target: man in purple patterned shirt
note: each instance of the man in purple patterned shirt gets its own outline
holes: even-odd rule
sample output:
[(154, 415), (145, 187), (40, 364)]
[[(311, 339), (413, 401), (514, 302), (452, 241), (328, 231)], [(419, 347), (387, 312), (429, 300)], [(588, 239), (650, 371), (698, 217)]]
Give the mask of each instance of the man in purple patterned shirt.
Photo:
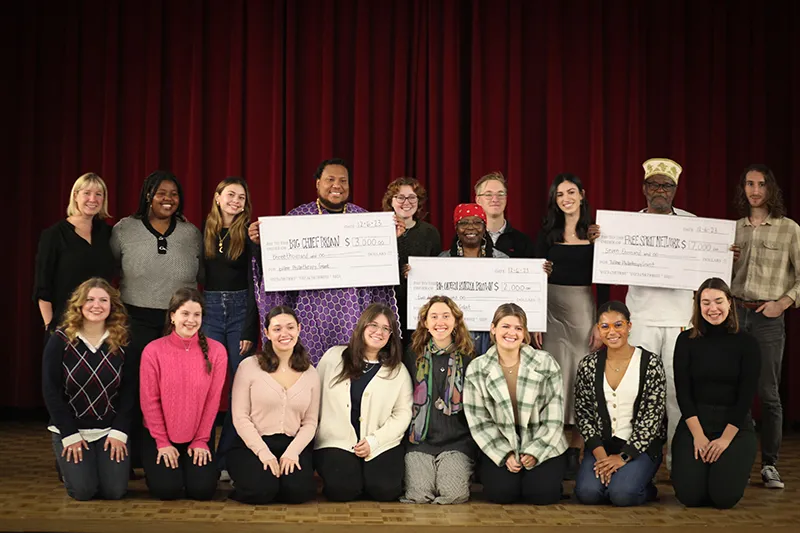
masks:
[[(398, 313), (394, 287), (374, 287), (265, 292), (259, 269), (257, 268), (255, 292), (262, 324), (270, 309), (279, 305), (285, 305), (294, 309), (301, 325), (301, 341), (308, 351), (315, 366), (323, 354), (332, 346), (348, 344), (356, 323), (363, 310), (371, 303), (379, 302), (387, 305)], [(314, 174), (318, 196), (314, 202), (301, 205), (291, 210), (286, 216), (356, 213), (363, 213), (368, 211), (348, 202), (350, 169), (344, 159), (335, 158), (322, 161)], [(259, 244), (258, 220), (249, 226), (249, 236), (254, 243)], [(402, 233), (404, 229), (399, 221), (398, 232)], [(259, 258), (261, 254), (253, 254)]]

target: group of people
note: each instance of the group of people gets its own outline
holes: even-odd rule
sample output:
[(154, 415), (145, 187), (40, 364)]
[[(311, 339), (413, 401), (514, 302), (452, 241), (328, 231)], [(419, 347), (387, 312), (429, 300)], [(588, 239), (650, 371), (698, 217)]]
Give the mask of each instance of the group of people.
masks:
[[(782, 413), (778, 390), (784, 338), (783, 311), (797, 305), (800, 288), (800, 227), (785, 216), (780, 190), (770, 169), (754, 164), (742, 173), (737, 201), (745, 216), (737, 222), (732, 285), (712, 277), (696, 291), (629, 287), (626, 302), (609, 301), (609, 286), (592, 286), (593, 243), (602, 231), (592, 220), (582, 181), (572, 174), (559, 174), (551, 185), (543, 228), (535, 240), (513, 228), (504, 216), (509, 187), (501, 173), (486, 174), (475, 185), (475, 203), (458, 205), (454, 213), (455, 239), (442, 251), (439, 230), (424, 220), (427, 194), (417, 179), (399, 178), (388, 186), (382, 208), (395, 212), (400, 286), (265, 293), (260, 275), (259, 231), (245, 180), (230, 177), (219, 184), (202, 232), (183, 218), (183, 192), (176, 176), (159, 170), (145, 179), (137, 212), (109, 228), (106, 184), (95, 174), (82, 175), (73, 186), (65, 219), (43, 233), (38, 250), (35, 292), (46, 331), (42, 382), (57, 463), (69, 495), (77, 499), (123, 497), (132, 467), (143, 467), (149, 491), (157, 498), (211, 499), (220, 478), (233, 480), (231, 498), (245, 503), (302, 502), (315, 498), (314, 470), (322, 478), (325, 497), (332, 501), (373, 500), (447, 504), (467, 501), (473, 478), (482, 484), (485, 498), (496, 503), (556, 504), (562, 497), (562, 479), (576, 478), (575, 497), (584, 504), (640, 505), (656, 497), (653, 479), (664, 453), (678, 500), (688, 506), (732, 507), (742, 496), (756, 453), (756, 438), (749, 410), (756, 392), (762, 399), (762, 478), (766, 487), (783, 488), (776, 466), (781, 438)], [(500, 306), (486, 331), (468, 331), (460, 308), (447, 296), (436, 296), (420, 309), (417, 324), (406, 324), (408, 257), (440, 255), (450, 257), (544, 257), (548, 284), (548, 333), (529, 332), (524, 311), (513, 303)], [(317, 200), (292, 210), (289, 215), (364, 212), (348, 201), (351, 174), (345, 160), (323, 160), (315, 174)], [(693, 216), (672, 206), (682, 168), (672, 160), (654, 159), (644, 162), (645, 213)], [(232, 380), (230, 403), (217, 447), (213, 428), (226, 378)]]

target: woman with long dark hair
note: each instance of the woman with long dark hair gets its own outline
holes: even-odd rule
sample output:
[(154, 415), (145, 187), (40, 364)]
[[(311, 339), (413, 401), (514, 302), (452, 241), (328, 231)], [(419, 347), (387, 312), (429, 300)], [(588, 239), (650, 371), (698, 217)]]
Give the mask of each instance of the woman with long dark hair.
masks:
[(128, 341), (127, 314), (117, 291), (103, 278), (91, 278), (78, 286), (64, 307), (63, 320), (46, 345), (43, 360), (43, 395), (51, 420), (52, 445), (68, 496), (78, 500), (89, 500), (96, 497), (113, 500), (122, 498), (127, 490), (129, 471), (128, 436), (131, 414), (134, 409), (136, 380), (127, 367), (124, 348)]
[[(553, 263), (552, 272), (548, 279), (547, 334), (538, 333), (534, 335), (535, 346), (543, 349), (552, 355), (560, 366), (564, 383), (564, 408), (565, 424), (572, 427), (575, 423), (575, 403), (574, 386), (579, 363), (587, 351), (597, 350), (601, 346), (596, 330), (596, 308), (592, 285), (593, 254), (595, 233), (592, 227), (591, 212), (583, 185), (579, 177), (568, 173), (557, 174), (550, 187), (546, 215), (535, 245), (536, 257), (544, 258)], [(574, 479), (577, 473), (582, 440), (579, 431), (573, 427), (567, 459), (567, 479)], [(609, 286), (599, 284), (597, 301), (603, 303), (609, 299)]]
[[(196, 288), (201, 272), (201, 254), (202, 240), (200, 231), (183, 217), (183, 194), (179, 181), (172, 173), (156, 170), (146, 178), (141, 188), (138, 208), (133, 215), (122, 219), (113, 227), (111, 238), (111, 250), (119, 266), (121, 295), (130, 316), (130, 344), (126, 353), (131, 370), (138, 376), (141, 354), (145, 346), (162, 335), (171, 296), (181, 287)], [(132, 421), (132, 467), (142, 466), (138, 455), (141, 448), (141, 413), (137, 410)]]
[(320, 402), (320, 388), (319, 377), (304, 347), (298, 340), (301, 328), (294, 311), (285, 305), (272, 308), (267, 316), (265, 329), (268, 341), (262, 351), (242, 361), (234, 380), (231, 409), (234, 425), (238, 434), (228, 454), (228, 467), (236, 487), (230, 497), (243, 503), (264, 504), (276, 500), (286, 503), (302, 503), (314, 498), (317, 489), (313, 478), (312, 443), (317, 426)]
[(323, 481), (323, 492), (330, 501), (351, 501), (362, 497), (378, 501), (395, 501), (402, 495), (404, 471), (404, 451), (401, 441), (411, 422), (412, 406), (412, 392), (411, 379), (403, 363), (398, 324), (394, 311), (388, 306), (376, 303), (367, 307), (360, 316), (348, 346), (334, 346), (324, 354), (317, 367), (321, 382), (321, 411), (315, 444), (314, 461), (318, 472)]
[(673, 440), (673, 460), (672, 477), (676, 498), (687, 507), (710, 506), (723, 509), (733, 508), (743, 496), (757, 452), (757, 439), (750, 410), (757, 389), (761, 365), (759, 344), (752, 335), (740, 330), (736, 309), (730, 289), (720, 278), (710, 278), (701, 284), (695, 295), (691, 329), (682, 332), (677, 339), (675, 351), (675, 383), (678, 401), (682, 415)]
[(203, 297), (197, 289), (181, 288), (174, 293), (169, 303), (164, 336), (148, 344), (142, 353), (140, 381), (140, 396), (145, 428), (142, 455), (148, 489), (155, 498), (172, 501), (184, 494), (188, 499), (207, 500), (213, 497), (219, 475), (213, 456), (214, 441), (212, 432), (226, 373), (226, 353), (222, 344), (205, 336), (201, 329), (204, 310)]
[(467, 368), (474, 356), (474, 347), (461, 310), (453, 300), (446, 296), (433, 296), (419, 311), (417, 326), (406, 354), (405, 363), (411, 375), (414, 388), (414, 402), (406, 456), (405, 494), (401, 501), (411, 503), (453, 504), (466, 502), (469, 498), (469, 481), (474, 469), (476, 446), (471, 437), (463, 407), (464, 380)]
[[(203, 330), (209, 337), (222, 343), (227, 349), (230, 379), (233, 380), (240, 363), (257, 342), (259, 332), (257, 307), (255, 302), (253, 277), (251, 272), (252, 244), (248, 237), (247, 230), (251, 215), (251, 203), (249, 191), (246, 181), (238, 177), (228, 177), (217, 185), (211, 209), (206, 219), (203, 230), (204, 292), (206, 311), (203, 323)], [(226, 467), (226, 453), (236, 437), (229, 408), (224, 420), (217, 453), (218, 465), (221, 470), (221, 478), (224, 482), (230, 479)]]

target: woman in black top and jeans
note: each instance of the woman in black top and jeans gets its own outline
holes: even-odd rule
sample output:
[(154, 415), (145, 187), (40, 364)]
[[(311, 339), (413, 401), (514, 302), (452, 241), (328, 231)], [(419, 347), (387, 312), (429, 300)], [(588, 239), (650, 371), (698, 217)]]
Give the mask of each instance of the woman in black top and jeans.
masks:
[(692, 329), (682, 332), (677, 339), (674, 358), (676, 393), (682, 416), (673, 441), (673, 460), (672, 479), (677, 499), (687, 507), (708, 506), (725, 509), (735, 506), (744, 494), (756, 456), (757, 442), (750, 410), (756, 391), (760, 370), (760, 353), (758, 344), (752, 336), (739, 330), (736, 312), (729, 286), (720, 278), (710, 278), (701, 285), (695, 295)]
[[(259, 330), (257, 309), (254, 297), (254, 283), (251, 267), (253, 246), (247, 234), (252, 209), (247, 181), (239, 177), (229, 177), (218, 183), (210, 212), (206, 219), (204, 230), (203, 254), (205, 269), (205, 291), (206, 313), (202, 327), (207, 336), (222, 343), (226, 348), (229, 365), (228, 378), (232, 381), (240, 363), (257, 342)], [(224, 420), (218, 449), (217, 464), (221, 472), (220, 480), (230, 480), (224, 456), (235, 440), (236, 434), (229, 408)]]
[(106, 183), (95, 173), (86, 173), (78, 178), (73, 185), (66, 212), (68, 217), (42, 232), (36, 257), (34, 298), (38, 303), (45, 330), (51, 334), (59, 323), (67, 301), (74, 290), (83, 282), (93, 277), (100, 277), (109, 281), (113, 280), (115, 265), (110, 245), (111, 227), (103, 220), (109, 218)]

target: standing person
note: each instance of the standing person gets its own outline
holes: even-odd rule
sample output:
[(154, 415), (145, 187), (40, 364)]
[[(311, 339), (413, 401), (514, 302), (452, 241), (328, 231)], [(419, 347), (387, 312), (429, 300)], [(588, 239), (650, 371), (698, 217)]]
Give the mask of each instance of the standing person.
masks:
[[(222, 343), (227, 349), (229, 369), (229, 380), (233, 380), (240, 362), (250, 351), (258, 339), (258, 314), (255, 302), (253, 280), (251, 273), (252, 245), (246, 233), (251, 214), (251, 205), (248, 187), (244, 179), (237, 177), (229, 177), (219, 183), (215, 192), (211, 210), (207, 216), (203, 232), (203, 254), (205, 270), (204, 296), (206, 304), (206, 315), (203, 322), (204, 333), (209, 337)], [(229, 408), (224, 420), (217, 455), (217, 463), (221, 471), (221, 480), (226, 481), (230, 480), (226, 467), (225, 455), (236, 437)]]
[(127, 490), (129, 474), (128, 437), (131, 414), (134, 408), (136, 378), (131, 375), (125, 362), (124, 347), (128, 342), (127, 314), (117, 291), (103, 278), (91, 278), (78, 286), (64, 308), (63, 322), (48, 341), (43, 358), (43, 395), (51, 420), (52, 445), (68, 496), (78, 500), (89, 500), (96, 497), (112, 500), (123, 498)]
[[(427, 200), (427, 192), (417, 179), (406, 177), (401, 177), (391, 182), (388, 186), (382, 201), (383, 211), (393, 211), (403, 222), (405, 230), (398, 238), (398, 250), (400, 274), (400, 284), (396, 289), (398, 312), (401, 324), (405, 324), (403, 331), (408, 330), (407, 317), (407, 277), (409, 257), (413, 256), (430, 257), (437, 257), (441, 251), (441, 238), (437, 228), (422, 219), (426, 216), (425, 204)], [(402, 339), (407, 340), (411, 335), (405, 334)]]
[(419, 311), (418, 323), (405, 357), (405, 363), (411, 376), (414, 388), (412, 417), (405, 459), (405, 494), (401, 501), (408, 503), (456, 504), (466, 502), (470, 495), (470, 478), (473, 472), (477, 450), (469, 429), (463, 407), (464, 380), (467, 368), (474, 356), (474, 346), (460, 309), (448, 296), (434, 296)]
[(761, 474), (765, 487), (783, 489), (784, 484), (776, 467), (782, 438), (783, 414), (779, 392), (785, 337), (784, 311), (800, 304), (800, 225), (786, 217), (781, 190), (771, 170), (764, 165), (756, 164), (745, 168), (737, 188), (736, 203), (743, 216), (737, 221), (732, 285), (731, 289), (736, 301), (740, 327), (755, 337), (761, 349), (761, 371), (758, 392), (763, 407), (761, 433), (762, 467)]
[[(176, 176), (164, 171), (155, 171), (146, 178), (141, 189), (138, 208), (134, 214), (119, 221), (112, 230), (111, 249), (120, 269), (120, 291), (130, 318), (130, 344), (126, 353), (131, 370), (138, 377), (141, 354), (145, 346), (162, 335), (171, 296), (178, 289), (184, 287), (196, 288), (201, 270), (202, 237), (200, 231), (184, 218), (182, 190)], [(141, 467), (141, 414), (137, 409), (132, 420), (131, 439), (132, 467)]]
[(325, 354), (317, 367), (321, 383), (321, 400), (320, 419), (315, 442), (314, 464), (323, 482), (323, 492), (328, 500), (344, 502), (364, 498), (379, 501), (395, 501), (402, 495), (404, 472), (404, 449), (401, 441), (411, 422), (412, 408), (412, 388), (411, 379), (402, 361), (402, 348), (399, 338), (399, 328), (394, 311), (384, 304), (371, 304), (360, 316), (348, 345), (331, 347)]
[(586, 452), (579, 471), (574, 492), (580, 503), (595, 505), (609, 502), (616, 506), (637, 506), (656, 498), (657, 492), (652, 480), (661, 463), (666, 435), (665, 413), (666, 391), (666, 380), (661, 358), (641, 348), (630, 345), (628, 341), (631, 329), (630, 312), (622, 302), (610, 301), (599, 307), (598, 329), (604, 348), (585, 357), (580, 363), (576, 386), (576, 413), (578, 426), (586, 442)]
[[(556, 176), (550, 187), (548, 206), (542, 229), (537, 237), (535, 255), (553, 263), (552, 273), (548, 279), (547, 334), (534, 333), (534, 347), (542, 348), (553, 356), (560, 366), (564, 381), (565, 403), (565, 422), (569, 427), (576, 424), (575, 405), (575, 382), (579, 364), (585, 352), (596, 350), (602, 345), (596, 327), (596, 305), (592, 285), (593, 260), (594, 254), (591, 212), (581, 180), (573, 174), (563, 173)], [(568, 465), (566, 479), (575, 479), (579, 467), (580, 453), (583, 442), (580, 431), (573, 426), (567, 456)], [(602, 304), (609, 300), (610, 289), (609, 285), (597, 285), (597, 301)]]
[(226, 352), (222, 344), (205, 336), (201, 329), (204, 310), (202, 296), (196, 288), (181, 288), (176, 291), (169, 303), (165, 336), (149, 343), (142, 353), (140, 384), (141, 405), (145, 426), (142, 455), (148, 489), (153, 497), (163, 500), (179, 499), (183, 493), (189, 499), (208, 500), (213, 497), (219, 475), (213, 456), (214, 441), (212, 433), (215, 418), (217, 414), (226, 371)]
[[(262, 321), (272, 307), (284, 305), (294, 309), (303, 327), (302, 342), (309, 352), (312, 363), (316, 365), (326, 350), (335, 345), (342, 345), (347, 343), (363, 309), (372, 303), (383, 303), (396, 311), (397, 303), (393, 287), (372, 287), (265, 292), (263, 288), (263, 282), (259, 282), (255, 292)], [(368, 212), (355, 204), (348, 203), (351, 173), (345, 160), (336, 158), (322, 161), (314, 174), (318, 196), (316, 200), (292, 209), (286, 216), (358, 213)], [(249, 236), (254, 243), (260, 244), (258, 224), (256, 220), (249, 228)], [(396, 220), (397, 237), (403, 233), (402, 221)]]
[(60, 322), (66, 304), (75, 289), (83, 282), (93, 277), (98, 277), (111, 281), (114, 276), (115, 262), (110, 248), (111, 228), (105, 221), (109, 216), (107, 187), (101, 177), (94, 173), (85, 173), (73, 183), (66, 212), (67, 217), (42, 232), (38, 246), (35, 267), (35, 281), (33, 297), (38, 304), (45, 331), (51, 334)]
[(565, 452), (568, 446), (563, 431), (563, 382), (558, 365), (549, 353), (531, 348), (526, 315), (518, 305), (510, 303), (499, 306), (493, 318), (491, 328), (492, 339), (495, 343), (487, 352), (474, 360), (467, 370), (464, 389), (464, 407), (471, 434), (481, 451), (478, 470), (485, 497), (491, 502), (505, 504), (520, 502), (537, 505), (558, 504), (562, 495), (562, 481), (566, 468)]
[(718, 278), (710, 278), (703, 283), (696, 293), (693, 316), (693, 328), (680, 334), (675, 351), (675, 378), (678, 398), (683, 416), (673, 440), (673, 468), (672, 475), (676, 498), (687, 507), (706, 506), (727, 509), (735, 506), (744, 494), (756, 456), (757, 442), (750, 410), (758, 384), (761, 365), (759, 345), (754, 337), (740, 329), (732, 294), (726, 283)]
[(306, 350), (298, 340), (301, 327), (293, 310), (287, 307), (275, 307), (267, 315), (266, 334), (268, 340), (262, 351), (242, 361), (234, 381), (231, 410), (238, 435), (228, 455), (228, 461), (235, 488), (230, 497), (239, 502), (251, 504), (265, 504), (276, 500), (286, 503), (303, 503), (314, 498), (317, 492), (312, 461), (312, 443), (318, 423), (320, 400), (320, 385), (318, 373), (311, 364)]
[(512, 227), (505, 217), (505, 210), (507, 203), (508, 192), (506, 179), (501, 172), (497, 171), (483, 176), (476, 183), (474, 187), (475, 195), (475, 202), (483, 208), (487, 217), (487, 232), (495, 248), (501, 251), (510, 257), (519, 258), (535, 258), (535, 250), (534, 243), (528, 235)]
[[(681, 415), (675, 391), (675, 384), (673, 358), (677, 336), (689, 326), (692, 314), (693, 291), (639, 286), (629, 286), (625, 302), (631, 313), (631, 321), (637, 325), (631, 332), (631, 344), (645, 349), (661, 356), (667, 379), (667, 469), (671, 471), (671, 442)], [(649, 206), (641, 211), (650, 214), (684, 216), (696, 216), (689, 212), (673, 207), (673, 202), (682, 168), (678, 163), (669, 159), (655, 158), (643, 162), (644, 173), (643, 192)], [(592, 226), (590, 238), (596, 239), (600, 234), (600, 227)]]

